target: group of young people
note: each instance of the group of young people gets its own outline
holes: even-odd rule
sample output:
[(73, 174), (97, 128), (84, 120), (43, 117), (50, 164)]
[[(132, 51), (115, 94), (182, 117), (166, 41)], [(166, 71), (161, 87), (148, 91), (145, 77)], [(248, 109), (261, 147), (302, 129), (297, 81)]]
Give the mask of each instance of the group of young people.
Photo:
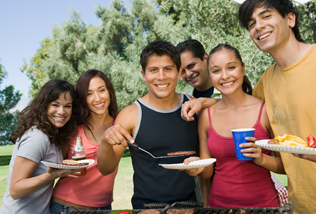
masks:
[[(203, 201), (204, 207), (279, 207), (278, 194), (271, 179), (270, 171), (287, 174), (288, 180), (289, 202), (294, 205), (294, 213), (313, 213), (313, 193), (316, 188), (315, 181), (316, 157), (311, 155), (295, 155), (264, 150), (255, 144), (256, 140), (267, 139), (286, 133), (305, 138), (316, 129), (316, 125), (311, 118), (316, 109), (308, 102), (312, 96), (314, 77), (312, 73), (316, 51), (315, 45), (303, 44), (299, 33), (295, 6), (291, 0), (246, 0), (239, 9), (239, 18), (242, 25), (248, 30), (253, 41), (259, 49), (270, 54), (277, 63), (268, 68), (253, 90), (246, 76), (246, 67), (237, 49), (228, 44), (219, 44), (207, 55), (202, 44), (195, 40), (187, 40), (175, 46), (168, 41), (156, 41), (149, 44), (144, 48), (140, 56), (143, 79), (150, 91), (131, 105), (124, 108), (119, 113), (113, 86), (105, 74), (97, 70), (88, 70), (81, 75), (75, 87), (63, 80), (52, 80), (44, 85), (28, 107), (21, 112), (21, 118), (16, 131), (12, 132), (10, 139), (15, 145), (10, 164), (7, 189), (0, 209), (0, 213), (67, 213), (74, 210), (111, 210), (114, 182), (120, 160), (129, 142), (134, 143), (156, 156), (166, 155), (168, 152), (197, 150), (197, 156), (187, 158), (183, 157), (175, 157), (172, 161), (188, 163), (195, 160), (216, 157), (216, 165), (183, 171), (165, 169), (158, 165), (171, 160), (155, 159), (136, 148), (130, 146), (133, 169), (134, 194), (131, 200), (134, 209), (143, 209), (145, 204), (154, 202)], [(64, 159), (70, 159), (74, 151), (76, 135), (81, 135), (87, 158), (96, 160), (94, 164), (88, 167), (88, 175), (80, 176), (77, 170), (47, 168), (41, 161), (60, 163)], [(230, 129), (252, 127), (256, 129), (254, 137), (247, 138), (249, 143), (242, 144), (244, 156), (254, 158), (250, 161), (237, 161), (235, 153), (233, 139)], [(181, 78), (192, 87), (189, 95), (175, 92), (177, 81)], [(55, 178), (60, 178), (54, 188)]]

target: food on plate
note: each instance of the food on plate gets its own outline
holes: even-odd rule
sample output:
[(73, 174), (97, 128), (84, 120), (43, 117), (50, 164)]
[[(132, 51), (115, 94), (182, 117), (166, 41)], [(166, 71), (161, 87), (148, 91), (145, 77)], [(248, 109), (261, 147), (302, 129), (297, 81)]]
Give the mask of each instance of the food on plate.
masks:
[(119, 211), (113, 211), (105, 214), (131, 214), (133, 213), (129, 210), (117, 210)]
[(173, 209), (168, 209), (166, 213), (167, 214), (194, 214), (195, 212), (194, 208), (188, 208), (180, 209), (182, 208), (176, 209), (178, 208), (171, 208)]
[(313, 135), (311, 133), (307, 138), (309, 147), (314, 148), (316, 148), (316, 141)]
[(161, 212), (155, 209), (148, 209), (138, 212), (138, 214), (160, 214)]
[(308, 147), (308, 146), (307, 142), (302, 139), (299, 137), (293, 135), (289, 135), (285, 134), (282, 136), (277, 136), (273, 139), (279, 140), (275, 142), (276, 144), (283, 145), (297, 146), (304, 147)]
[(277, 139), (272, 139), (268, 141), (268, 144), (279, 144), (279, 140)]
[(68, 159), (64, 160), (63, 161), (61, 164), (61, 165), (76, 166), (82, 166), (89, 165), (89, 163), (88, 162), (82, 163), (80, 163), (76, 161)]
[(178, 151), (176, 152), (171, 152), (166, 154), (169, 156), (179, 156), (188, 155), (192, 155), (196, 153), (195, 151)]

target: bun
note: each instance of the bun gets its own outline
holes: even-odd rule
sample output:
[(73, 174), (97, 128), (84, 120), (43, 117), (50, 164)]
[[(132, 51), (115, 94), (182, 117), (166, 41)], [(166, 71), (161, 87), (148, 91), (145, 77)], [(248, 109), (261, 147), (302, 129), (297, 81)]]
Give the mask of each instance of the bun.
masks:
[(65, 161), (64, 159), (62, 163), (67, 164), (79, 164), (79, 162), (69, 159), (65, 159)]
[(289, 135), (285, 134), (282, 136), (277, 136), (273, 139), (277, 139), (279, 141), (279, 145), (288, 145), (293, 146), (308, 147), (308, 146), (307, 142), (302, 139), (299, 137), (293, 135)]

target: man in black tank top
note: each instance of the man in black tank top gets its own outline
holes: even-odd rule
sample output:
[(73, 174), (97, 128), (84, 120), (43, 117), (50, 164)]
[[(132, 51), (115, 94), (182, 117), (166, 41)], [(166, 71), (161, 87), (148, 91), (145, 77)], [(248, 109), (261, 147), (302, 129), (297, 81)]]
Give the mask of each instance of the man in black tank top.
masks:
[[(105, 132), (103, 140), (99, 147), (97, 154), (98, 167), (101, 173), (105, 175), (112, 173), (118, 165), (123, 153), (128, 145), (125, 139), (137, 144), (144, 149), (150, 152), (155, 156), (165, 156), (168, 152), (185, 151), (195, 150), (198, 142), (197, 121), (187, 122), (181, 119), (181, 106), (185, 101), (189, 99), (186, 95), (175, 93), (177, 82), (180, 78), (179, 72), (181, 65), (179, 52), (171, 43), (164, 41), (157, 41), (147, 45), (141, 54), (140, 59), (143, 79), (147, 84), (149, 91), (145, 96), (139, 99), (132, 105), (125, 107), (116, 118), (115, 125), (110, 128)], [(170, 204), (179, 201), (196, 201), (194, 178), (188, 175), (185, 171), (171, 170), (162, 168), (159, 163), (183, 163), (184, 157), (161, 159), (155, 159), (140, 150), (130, 147), (131, 154), (134, 171), (133, 181), (134, 183), (134, 194), (132, 198), (132, 204), (134, 209), (143, 209), (145, 203), (160, 202), (165, 202)]]

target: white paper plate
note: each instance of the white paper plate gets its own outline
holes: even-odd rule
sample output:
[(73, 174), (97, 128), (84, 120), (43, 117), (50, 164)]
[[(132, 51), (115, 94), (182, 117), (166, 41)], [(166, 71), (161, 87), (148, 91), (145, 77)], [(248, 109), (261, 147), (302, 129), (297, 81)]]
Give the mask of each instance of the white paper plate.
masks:
[(86, 160), (81, 160), (76, 162), (83, 163), (89, 163), (88, 165), (80, 166), (73, 166), (65, 165), (54, 163), (43, 161), (41, 161), (45, 166), (59, 169), (82, 169), (87, 167), (93, 164), (94, 162), (94, 160), (92, 159), (84, 159)]
[(182, 164), (184, 163), (170, 164), (158, 164), (161, 166), (167, 169), (190, 169), (203, 167), (208, 166), (215, 162), (217, 160), (214, 158), (210, 158), (208, 159), (204, 159), (196, 161), (191, 162), (187, 165)]
[(259, 140), (254, 143), (265, 149), (273, 151), (283, 152), (300, 154), (315, 155), (316, 155), (316, 150), (315, 148), (305, 147), (294, 146), (286, 145), (268, 144), (269, 139), (265, 140)]

